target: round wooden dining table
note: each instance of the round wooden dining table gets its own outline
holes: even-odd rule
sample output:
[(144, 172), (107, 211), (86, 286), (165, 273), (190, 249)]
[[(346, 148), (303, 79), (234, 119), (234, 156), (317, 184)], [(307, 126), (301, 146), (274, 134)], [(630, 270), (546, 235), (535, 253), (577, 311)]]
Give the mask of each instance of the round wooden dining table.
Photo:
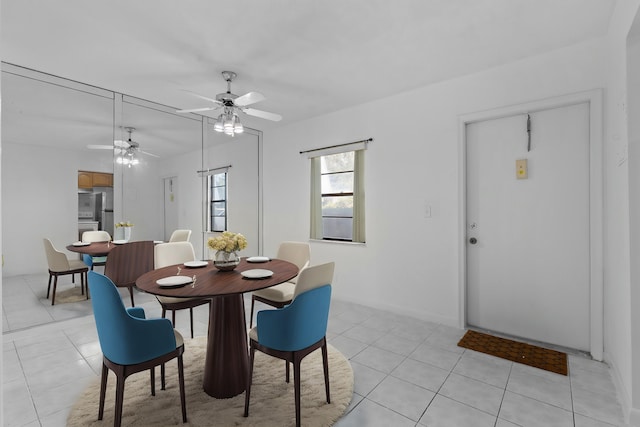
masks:
[[(230, 398), (245, 391), (249, 368), (247, 338), (243, 293), (250, 292), (269, 287), (288, 281), (299, 273), (296, 265), (283, 260), (275, 259), (260, 263), (250, 263), (243, 259), (233, 271), (218, 271), (209, 260), (206, 266), (195, 268), (186, 267), (182, 264), (165, 267), (148, 272), (138, 278), (136, 282), (137, 288), (150, 294), (172, 297), (190, 297), (211, 298), (211, 303), (206, 356), (204, 367), (203, 387), (205, 392), (214, 398)], [(175, 275), (181, 275), (193, 278), (194, 282), (178, 287), (160, 287), (156, 281)], [(246, 278), (240, 273), (252, 269), (268, 270), (274, 273), (269, 277), (254, 279)]]
[(111, 250), (117, 245), (112, 242), (93, 242), (87, 245), (76, 246), (72, 244), (65, 247), (69, 251), (83, 254), (87, 254), (93, 257), (97, 257), (104, 256), (108, 255)]

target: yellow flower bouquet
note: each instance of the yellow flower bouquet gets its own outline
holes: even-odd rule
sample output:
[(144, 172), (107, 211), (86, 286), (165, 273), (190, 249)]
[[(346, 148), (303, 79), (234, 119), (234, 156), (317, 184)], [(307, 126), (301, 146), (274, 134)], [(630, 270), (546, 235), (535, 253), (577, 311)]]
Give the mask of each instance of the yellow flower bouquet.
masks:
[(234, 233), (229, 231), (225, 231), (221, 235), (214, 237), (208, 238), (208, 247), (213, 250), (220, 251), (229, 252), (233, 252), (245, 249), (247, 246), (247, 240), (242, 234), (238, 233)]
[(218, 236), (209, 238), (207, 243), (209, 248), (213, 251), (216, 251), (213, 260), (213, 265), (218, 269), (222, 271), (229, 271), (235, 269), (240, 262), (240, 258), (237, 253), (237, 251), (245, 249), (247, 246), (247, 240), (242, 234), (226, 231)]

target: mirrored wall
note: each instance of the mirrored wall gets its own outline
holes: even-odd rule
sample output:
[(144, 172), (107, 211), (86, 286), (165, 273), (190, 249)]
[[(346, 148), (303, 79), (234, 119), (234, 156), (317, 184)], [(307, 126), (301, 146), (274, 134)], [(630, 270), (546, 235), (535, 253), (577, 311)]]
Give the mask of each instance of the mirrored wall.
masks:
[[(245, 252), (250, 255), (261, 254), (261, 132), (247, 128), (244, 134), (231, 137), (215, 132), (212, 119), (194, 114), (177, 114), (174, 108), (78, 82), (8, 64), (2, 63), (2, 216), (5, 257), (20, 258), (10, 250), (24, 251), (20, 242), (25, 240), (39, 248), (43, 237), (48, 237), (60, 248), (77, 239), (78, 214), (77, 171), (93, 171), (113, 174), (113, 221), (134, 223), (131, 239), (136, 240), (166, 240), (175, 228), (188, 228), (193, 231), (191, 240), (199, 257), (209, 256), (205, 243), (211, 233), (207, 233), (207, 178), (200, 171), (228, 165), (228, 229), (248, 235), (249, 246)], [(133, 147), (135, 162), (121, 162), (126, 147)], [(29, 270), (27, 264), (10, 265), (17, 275)], [(113, 238), (118, 239), (123, 231), (116, 226)], [(16, 223), (29, 225), (25, 237), (25, 227), (15, 227)]]

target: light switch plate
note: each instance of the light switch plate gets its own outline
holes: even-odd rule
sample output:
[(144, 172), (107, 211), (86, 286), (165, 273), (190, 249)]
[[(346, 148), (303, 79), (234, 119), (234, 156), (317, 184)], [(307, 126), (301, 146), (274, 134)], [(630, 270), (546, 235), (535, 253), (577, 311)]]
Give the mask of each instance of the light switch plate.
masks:
[(527, 179), (528, 175), (527, 164), (527, 159), (520, 159), (516, 160), (516, 178), (519, 179)]

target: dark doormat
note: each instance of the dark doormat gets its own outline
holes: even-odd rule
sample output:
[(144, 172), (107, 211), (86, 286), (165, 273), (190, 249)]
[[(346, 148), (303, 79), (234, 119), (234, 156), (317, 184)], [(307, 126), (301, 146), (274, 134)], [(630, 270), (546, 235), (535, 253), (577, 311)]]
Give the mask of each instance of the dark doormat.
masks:
[(515, 362), (563, 375), (568, 375), (567, 361), (567, 357), (566, 353), (561, 352), (507, 339), (469, 330), (465, 334), (459, 342), (458, 346), (491, 355)]

